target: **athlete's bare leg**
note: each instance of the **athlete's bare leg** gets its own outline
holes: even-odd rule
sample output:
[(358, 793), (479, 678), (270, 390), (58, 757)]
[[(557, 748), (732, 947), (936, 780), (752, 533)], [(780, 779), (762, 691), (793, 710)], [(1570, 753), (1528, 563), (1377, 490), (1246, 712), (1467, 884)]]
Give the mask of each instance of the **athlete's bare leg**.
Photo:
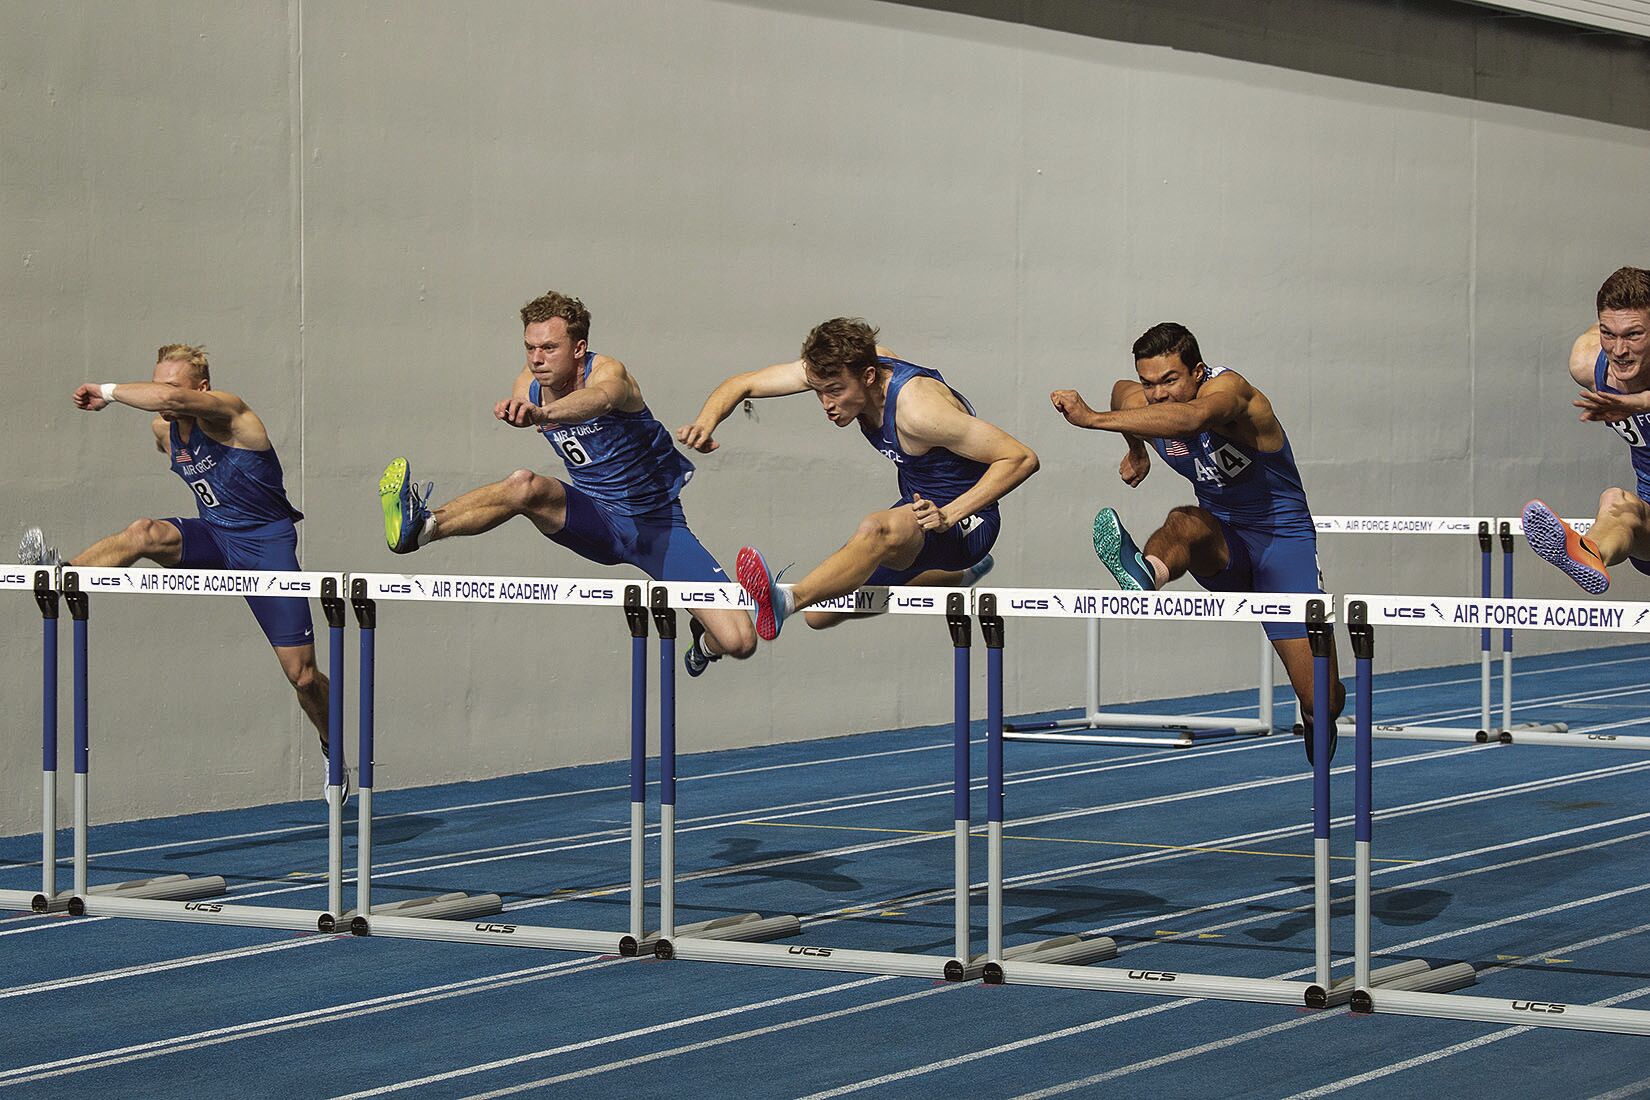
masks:
[(1631, 557), (1650, 562), (1650, 506), (1636, 495), (1619, 488), (1609, 488), (1601, 495), (1597, 517), (1585, 537), (1595, 547), (1606, 566), (1615, 565)]
[[(1315, 714), (1314, 663), (1310, 640), (1303, 638), (1277, 639), (1272, 643), (1282, 662), (1301, 707), (1301, 715), (1309, 724)], [(1346, 694), (1338, 672), (1338, 661), (1331, 636), (1330, 671), (1330, 709), (1331, 721), (1339, 717), (1344, 707)]]
[(277, 646), (273, 648), (284, 672), (295, 691), (301, 708), (317, 732), (323, 744), (327, 743), (330, 684), (325, 674), (318, 672), (313, 643), (296, 646)]
[(757, 638), (750, 614), (746, 611), (730, 609), (706, 610), (696, 609), (690, 612), (706, 631), (699, 641), (700, 646), (714, 657), (727, 656), (737, 659), (749, 658), (756, 650)]
[(175, 566), (181, 558), (182, 538), (180, 530), (171, 523), (150, 519), (139, 519), (120, 532), (100, 540), (70, 560), (69, 564), (90, 567), (125, 567), (145, 558), (163, 566)]
[(1146, 560), (1158, 573), (1158, 588), (1190, 572), (1197, 576), (1212, 576), (1224, 570), (1229, 561), (1224, 532), (1215, 517), (1205, 509), (1194, 506), (1181, 506), (1170, 511), (1163, 524), (1147, 540), (1143, 549)]
[[(922, 549), (924, 534), (909, 505), (871, 513), (862, 521), (852, 538), (794, 586), (792, 592), (796, 607), (800, 608), (850, 593), (863, 586), (877, 568), (884, 566), (896, 569), (908, 568)], [(824, 629), (852, 616), (841, 613), (808, 611), (804, 617), (811, 628)]]
[(542, 476), (526, 469), (518, 469), (504, 479), (467, 492), (435, 510), (433, 514), (434, 526), (428, 541), (482, 534), (517, 516), (525, 516), (546, 536), (561, 532), (566, 522), (566, 489), (559, 480)]

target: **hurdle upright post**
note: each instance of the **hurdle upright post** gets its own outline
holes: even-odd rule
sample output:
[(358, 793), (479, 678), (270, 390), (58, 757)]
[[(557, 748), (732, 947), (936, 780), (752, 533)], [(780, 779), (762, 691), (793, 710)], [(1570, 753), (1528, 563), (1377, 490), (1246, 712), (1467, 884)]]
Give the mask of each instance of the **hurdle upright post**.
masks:
[(1355, 913), (1354, 988), (1361, 991), (1370, 988), (1370, 926), (1364, 918), (1371, 906), (1372, 776), (1373, 732), (1372, 707), (1372, 666), (1374, 654), (1373, 630), (1368, 620), (1367, 604), (1353, 600), (1347, 610), (1348, 632), (1352, 643), (1355, 665), (1355, 726), (1354, 749), (1355, 771), (1354, 816), (1355, 844)]
[[(1486, 626), (1480, 632), (1480, 740), (1489, 739), (1494, 728), (1492, 723), (1491, 658), (1491, 629)], [(1488, 600), (1492, 595), (1492, 547), (1491, 524), (1489, 520), (1481, 520), (1478, 527), (1478, 538), (1481, 562), (1481, 596)]]
[[(645, 936), (645, 853), (647, 738), (647, 664), (648, 608), (644, 601), (640, 584), (628, 584), (624, 590), (624, 612), (631, 639), (630, 751), (629, 774), (630, 808), (630, 868), (628, 910), (628, 938), (620, 943), (622, 954), (634, 955)], [(663, 666), (661, 683), (675, 671), (668, 659)]]
[(58, 642), (59, 592), (53, 587), (52, 572), (41, 568), (34, 573), (34, 594), (42, 619), (42, 880), (40, 896), (32, 900), (30, 908), (38, 913), (66, 906), (66, 900), (58, 902), (56, 884), (56, 824), (58, 745)]
[(1003, 956), (1003, 824), (1004, 812), (1003, 669), (1004, 623), (999, 614), (995, 595), (987, 594), (981, 597), (978, 611), (981, 630), (987, 649), (987, 699), (988, 721), (987, 739), (988, 937), (986, 956), (988, 963), (1000, 963)]
[(346, 608), (338, 578), (329, 576), (322, 580), (321, 602), (329, 630), (328, 770), (327, 791), (328, 813), (328, 850), (327, 913), (335, 917), (343, 913), (342, 886), (343, 875), (342, 840), (343, 795), (344, 789), (343, 739), (344, 727), (343, 713), (345, 680), (345, 642)]
[(1325, 600), (1309, 600), (1306, 609), (1306, 627), (1313, 659), (1313, 723), (1310, 735), (1313, 739), (1313, 793), (1315, 961), (1316, 980), (1319, 987), (1327, 991), (1332, 985), (1330, 844), (1331, 836), (1331, 774), (1330, 741), (1333, 719), (1330, 707), (1333, 636), (1325, 612)]
[[(971, 707), (970, 693), (972, 628), (965, 593), (953, 592), (947, 596), (947, 624), (953, 647), (954, 716), (953, 721), (954, 789), (954, 958), (966, 966), (972, 963), (971, 930), (971, 869), (970, 846), (971, 822), (971, 746), (970, 741)], [(1090, 620), (1096, 627), (1099, 620)]]
[(41, 882), (39, 890), (0, 890), (0, 909), (12, 909), (42, 913), (66, 907), (67, 897), (58, 900), (56, 886), (56, 820), (58, 745), (58, 632), (59, 596), (52, 569), (35, 569), (32, 573), (12, 572), (7, 566), (7, 574), (0, 586), (12, 589), (31, 588), (42, 619), (42, 680), (41, 735), (42, 739)]

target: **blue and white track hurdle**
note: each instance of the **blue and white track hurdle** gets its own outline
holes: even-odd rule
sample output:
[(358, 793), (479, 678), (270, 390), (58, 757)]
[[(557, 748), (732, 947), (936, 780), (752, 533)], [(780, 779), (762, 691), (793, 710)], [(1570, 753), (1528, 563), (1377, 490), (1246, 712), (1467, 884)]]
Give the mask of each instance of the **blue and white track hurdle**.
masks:
[[(1296, 594), (1217, 594), (1195, 597), (1180, 593), (976, 588), (975, 605), (988, 648), (988, 962), (984, 974), (987, 983), (1026, 984), (1179, 997), (1190, 996), (1322, 1008), (1350, 1002), (1355, 990), (1353, 977), (1333, 980), (1331, 938), (1329, 687), (1334, 673), (1330, 666), (1333, 597)], [(1314, 979), (1311, 983), (1146, 969), (1101, 968), (1020, 956), (1003, 942), (1004, 727), (1002, 693), (1005, 618), (1026, 616), (1043, 619), (1077, 617), (1160, 621), (1305, 623), (1314, 653), (1314, 904), (1315, 954)], [(1435, 969), (1417, 959), (1365, 974), (1372, 986), (1406, 981), (1409, 988), (1454, 989), (1472, 981), (1471, 968), (1460, 965)]]
[[(116, 916), (321, 932), (342, 908), (342, 837), (339, 786), (341, 782), (343, 635), (342, 574), (317, 572), (196, 570), (62, 566), (60, 570), (61, 593), (74, 621), (73, 661), (75, 744), (74, 886), (66, 907), (74, 915)], [(329, 625), (329, 658), (333, 686), (329, 719), (329, 742), (333, 765), (329, 780), (327, 908), (321, 911), (204, 900), (226, 893), (222, 877), (167, 876), (138, 883), (92, 885), (88, 880), (90, 699), (89, 644), (90, 596), (275, 596), (321, 599)]]
[[(645, 871), (648, 621), (656, 612), (648, 603), (646, 584), (603, 579), (379, 574), (350, 574), (350, 598), (360, 626), (361, 656), (357, 902), (349, 927), (355, 934), (638, 956), (654, 953), (660, 935), (645, 928)], [(380, 905), (372, 901), (372, 802), (375, 743), (375, 660), (378, 601), (505, 604), (544, 608), (593, 607), (621, 613), (631, 639), (630, 814), (628, 921), (623, 931), (516, 924), (507, 920), (471, 920), (507, 910), (497, 894), (472, 895), (453, 893)], [(706, 936), (785, 935), (785, 923), (763, 924), (756, 914), (713, 922), (716, 927), (695, 929)], [(674, 755), (674, 616), (670, 616), (668, 646), (661, 646), (662, 706), (669, 719), (670, 753)]]
[[(1429, 596), (1354, 595), (1345, 597), (1345, 615), (1353, 642), (1356, 671), (1355, 726), (1355, 993), (1351, 1003), (1355, 1011), (1413, 1015), (1494, 1023), (1650, 1035), (1650, 1011), (1526, 999), (1460, 995), (1441, 990), (1424, 990), (1402, 983), (1377, 983), (1372, 965), (1372, 931), (1373, 737), (1375, 729), (1371, 712), (1375, 628), (1389, 625), (1480, 629), (1484, 624), (1532, 629), (1576, 631), (1592, 634), (1650, 634), (1650, 603), (1517, 599), (1451, 599)], [(1620, 744), (1625, 741), (1650, 742), (1650, 738), (1605, 737), (1597, 741), (1580, 732), (1551, 732), (1540, 735), (1542, 744), (1650, 747)]]
[[(1503, 598), (1514, 597), (1514, 534), (1522, 532), (1521, 521), (1486, 517), (1387, 516), (1315, 516), (1315, 524), (1320, 535), (1381, 535), (1404, 536), (1436, 535), (1476, 538), (1479, 555), (1480, 598), (1493, 598), (1493, 550), (1497, 537), (1501, 551)], [(1566, 724), (1533, 722), (1515, 724), (1512, 720), (1514, 688), (1513, 651), (1513, 629), (1502, 629), (1500, 721), (1496, 722), (1493, 699), (1492, 629), (1486, 627), (1479, 631), (1480, 696), (1478, 725), (1462, 727), (1417, 723), (1379, 723), (1374, 735), (1380, 738), (1479, 743), (1524, 741), (1532, 734), (1564, 732)], [(1353, 728), (1353, 719), (1342, 717), (1339, 728), (1349, 733)], [(1567, 520), (1585, 531), (1591, 521)]]
[[(953, 981), (973, 980), (982, 974), (989, 957), (973, 950), (970, 861), (970, 705), (972, 590), (916, 586), (876, 586), (818, 605), (817, 609), (855, 614), (905, 614), (944, 619), (952, 647), (953, 711), (953, 942), (950, 955), (870, 950), (813, 942), (800, 925), (784, 934), (802, 936), (802, 942), (791, 944), (751, 943), (709, 939), (683, 928), (665, 936), (658, 949), (660, 957), (916, 977)], [(1065, 937), (1025, 948), (1051, 960), (1085, 961), (1109, 956), (1111, 945)], [(674, 898), (674, 856), (662, 860), (663, 897)], [(674, 804), (661, 811), (666, 850), (673, 853)], [(686, 586), (665, 585), (663, 600), (671, 605), (685, 606)], [(674, 757), (663, 766), (667, 782), (674, 784)], [(671, 908), (665, 904), (665, 927), (670, 928)]]

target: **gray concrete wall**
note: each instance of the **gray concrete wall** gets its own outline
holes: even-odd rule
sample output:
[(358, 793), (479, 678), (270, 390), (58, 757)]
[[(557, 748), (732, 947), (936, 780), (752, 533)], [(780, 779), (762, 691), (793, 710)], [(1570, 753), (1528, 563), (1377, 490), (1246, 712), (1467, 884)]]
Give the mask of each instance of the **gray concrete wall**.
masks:
[[(1336, 3), (1345, 19), (1298, 17), (1269, 38), (1231, 29), (1289, 17), (1277, 4), (641, 2), (316, 4), (0, 5), (0, 318), (14, 392), (2, 483), (12, 530), (40, 520), (71, 550), (137, 517), (190, 511), (134, 411), (76, 414), (66, 400), (75, 383), (145, 377), (161, 342), (205, 342), (219, 386), (243, 394), (265, 418), (284, 458), (311, 569), (401, 569), (382, 546), (373, 487), (385, 460), (404, 452), (443, 498), (521, 466), (556, 469), (545, 445), (490, 418), (519, 366), (518, 304), (549, 286), (579, 293), (594, 311), (593, 346), (630, 364), (660, 418), (679, 426), (726, 373), (792, 357), (809, 325), (837, 313), (866, 314), (901, 353), (939, 368), (983, 411), (1040, 451), (1044, 471), (1006, 503), (1000, 582), (1103, 584), (1086, 542), (1094, 507), (1111, 502), (1142, 529), (1191, 492), (1165, 469), (1132, 493), (1116, 481), (1117, 444), (1059, 421), (1046, 393), (1070, 385), (1102, 399), (1140, 330), (1167, 317), (1192, 325), (1211, 360), (1238, 367), (1271, 396), (1294, 440), (1315, 507), (1323, 513), (1509, 513), (1538, 490), (1567, 512), (1590, 512), (1598, 488), (1627, 477), (1620, 443), (1570, 417), (1563, 358), (1605, 273), (1646, 259), (1650, 138), (1643, 53), (1448, 4)], [(235, 600), (102, 600), (94, 611), (99, 818), (128, 817), (309, 795), (320, 758), (261, 636)], [(613, 615), (386, 606), (380, 636), (380, 787), (621, 757), (626, 746), (625, 631)], [(684, 747), (724, 747), (945, 720), (949, 661), (937, 623), (888, 620), (785, 641), (681, 691)], [(851, 432), (833, 432), (805, 396), (734, 415), (684, 498), (695, 528), (726, 564), (745, 541), (807, 568), (895, 493), (890, 469)], [(1255, 663), (1247, 630), (1112, 630), (1107, 697), (1136, 698), (1248, 683)], [(36, 803), (37, 615), (15, 599), (0, 608), (7, 737), (0, 739), (0, 833), (26, 830)], [(1331, 589), (1461, 591), (1477, 583), (1472, 551), (1431, 541), (1350, 539), (1322, 546)], [(1012, 709), (1075, 704), (1081, 696), (1081, 628), (1012, 625)], [(599, 574), (518, 521), (482, 539), (431, 547), (410, 565), (426, 572)], [(1411, 635), (1382, 657), (1409, 666), (1470, 658), (1470, 637)], [(1564, 593), (1523, 558), (1530, 592)]]

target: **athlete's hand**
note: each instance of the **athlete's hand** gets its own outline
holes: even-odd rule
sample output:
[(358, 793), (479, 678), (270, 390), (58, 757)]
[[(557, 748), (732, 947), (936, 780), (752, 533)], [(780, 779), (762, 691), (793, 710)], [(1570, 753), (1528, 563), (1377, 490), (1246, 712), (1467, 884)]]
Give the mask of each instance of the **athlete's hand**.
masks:
[(1129, 449), (1120, 464), (1119, 470), (1122, 480), (1131, 487), (1137, 487), (1148, 475), (1151, 463), (1149, 450), (1144, 447)]
[(1612, 394), (1583, 391), (1573, 403), (1581, 411), (1580, 420), (1588, 422), (1614, 422), (1628, 419), (1634, 415), (1650, 411), (1650, 402), (1645, 394)]
[(952, 527), (952, 522), (944, 515), (944, 510), (931, 501), (925, 499), (913, 492), (912, 514), (924, 531), (942, 532)]
[(77, 388), (72, 396), (73, 403), (79, 409), (87, 411), (100, 411), (112, 404), (101, 396), (101, 385), (91, 384), (82, 384)]
[(696, 422), (683, 427), (677, 432), (677, 438), (680, 443), (701, 453), (709, 453), (719, 448), (719, 444), (711, 437), (714, 429), (704, 427)]
[(496, 418), (514, 427), (543, 427), (542, 408), (524, 399), (510, 398), (496, 402), (494, 413)]
[(1057, 390), (1050, 394), (1052, 403), (1068, 422), (1080, 427), (1089, 427), (1096, 412), (1084, 400), (1076, 390)]

